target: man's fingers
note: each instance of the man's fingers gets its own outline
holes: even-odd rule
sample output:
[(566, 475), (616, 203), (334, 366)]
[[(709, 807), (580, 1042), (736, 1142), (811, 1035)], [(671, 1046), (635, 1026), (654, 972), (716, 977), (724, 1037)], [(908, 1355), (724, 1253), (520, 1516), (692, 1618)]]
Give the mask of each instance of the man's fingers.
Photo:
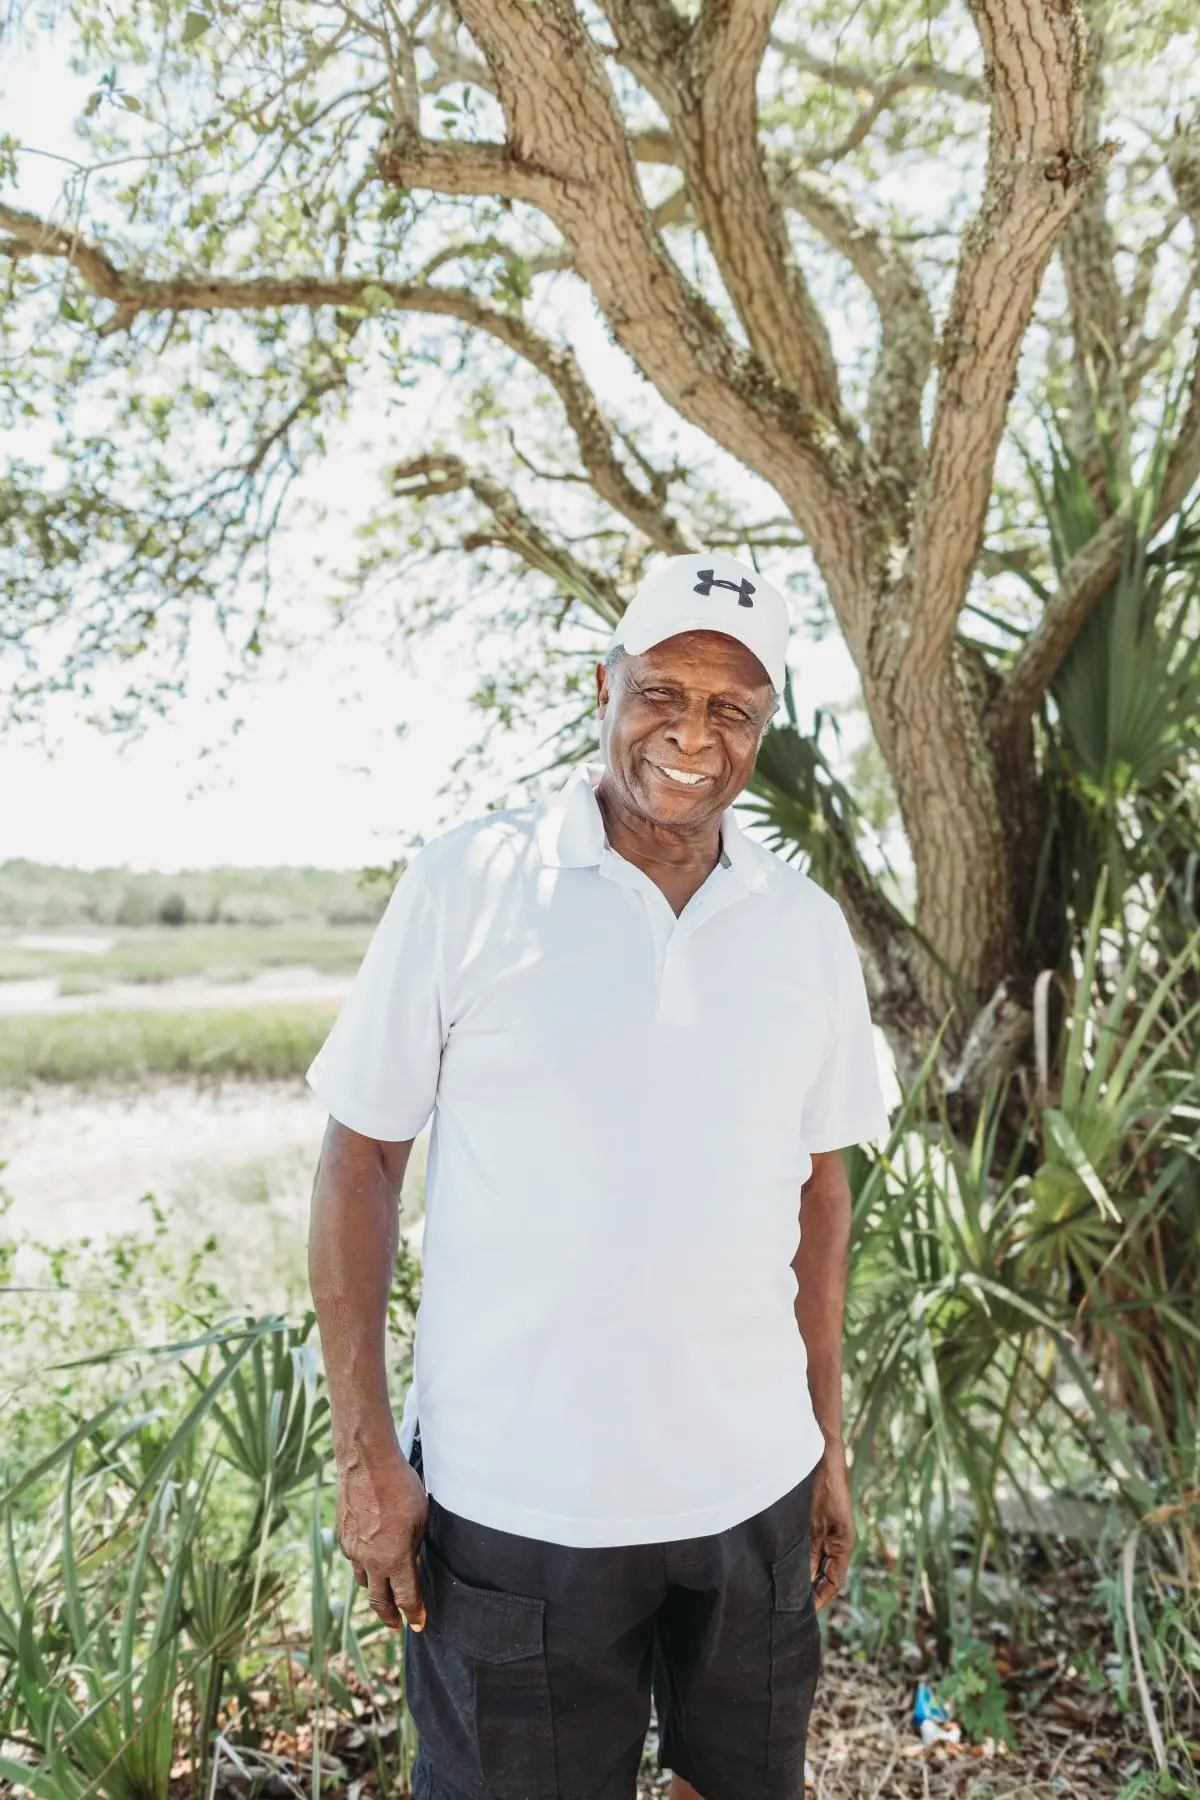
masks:
[(402, 1614), (397, 1605), (388, 1579), (384, 1576), (371, 1574), (367, 1583), (369, 1604), (389, 1629), (400, 1629), (404, 1622)]
[(424, 1628), (426, 1619), (425, 1606), (418, 1564), (414, 1554), (413, 1560), (391, 1576), (390, 1587), (396, 1603), (404, 1615), (410, 1627), (417, 1632)]
[(813, 1581), (815, 1604), (818, 1611), (832, 1600), (843, 1585), (847, 1574), (851, 1546), (832, 1538), (827, 1538), (817, 1559), (818, 1566)]
[(368, 1586), (368, 1578), (366, 1570), (362, 1564), (352, 1560), (351, 1564), (355, 1579), (358, 1585), (364, 1588)]

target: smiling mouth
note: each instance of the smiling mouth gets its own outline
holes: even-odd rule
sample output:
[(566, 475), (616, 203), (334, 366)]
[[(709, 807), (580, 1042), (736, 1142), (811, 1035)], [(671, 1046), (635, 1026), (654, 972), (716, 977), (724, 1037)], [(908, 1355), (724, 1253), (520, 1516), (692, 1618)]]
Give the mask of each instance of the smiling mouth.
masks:
[(681, 786), (695, 787), (711, 781), (714, 777), (701, 773), (695, 773), (651, 763), (650, 766), (659, 774)]

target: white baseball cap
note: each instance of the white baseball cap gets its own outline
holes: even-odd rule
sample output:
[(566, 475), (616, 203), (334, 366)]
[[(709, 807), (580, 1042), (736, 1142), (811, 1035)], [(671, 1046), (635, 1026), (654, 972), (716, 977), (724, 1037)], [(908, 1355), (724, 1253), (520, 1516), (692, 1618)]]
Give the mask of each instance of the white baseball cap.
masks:
[(631, 654), (640, 654), (668, 638), (685, 632), (707, 630), (730, 636), (745, 645), (763, 665), (777, 693), (784, 689), (789, 618), (787, 604), (781, 592), (744, 563), (720, 551), (703, 551), (662, 559), (652, 566), (635, 593), (614, 632), (610, 647), (620, 646)]

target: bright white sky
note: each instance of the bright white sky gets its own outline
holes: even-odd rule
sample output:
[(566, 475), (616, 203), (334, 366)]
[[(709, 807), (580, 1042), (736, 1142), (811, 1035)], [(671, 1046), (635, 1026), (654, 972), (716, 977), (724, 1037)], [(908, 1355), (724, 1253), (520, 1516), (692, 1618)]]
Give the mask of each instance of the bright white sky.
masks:
[[(399, 651), (384, 621), (363, 619), (332, 633), (325, 599), (311, 572), (315, 551), (352, 529), (400, 432), (410, 443), (422, 442), (421, 421), (444, 403), (448, 381), (434, 376), (413, 390), (398, 425), (394, 413), (386, 429), (363, 405), (341, 431), (320, 471), (320, 494), (339, 517), (320, 529), (295, 528), (284, 547), (279, 574), (295, 581), (298, 601), (289, 600), (289, 625), (308, 617), (316, 633), (298, 651), (269, 650), (252, 685), (220, 699), (216, 647), (199, 636), (189, 662), (189, 697), (131, 741), (103, 735), (84, 721), (79, 703), (66, 701), (51, 710), (47, 743), (0, 739), (0, 861), (17, 856), (70, 865), (173, 869), (226, 863), (353, 866), (390, 860), (416, 835), (432, 836), (455, 810), (443, 795), (452, 763), (479, 736), (480, 720), (468, 704), (481, 670), (465, 624)], [(31, 56), (8, 53), (2, 92), (4, 128), (31, 149), (72, 157), (76, 149), (70, 126), (91, 86), (69, 74), (63, 39)], [(795, 641), (793, 657), (800, 714), (851, 699), (858, 685), (848, 655), (836, 636), (818, 644)], [(540, 764), (535, 734), (499, 747), (492, 773), (469, 796), (469, 811), (480, 811)], [(64, 170), (47, 156), (23, 154), (14, 201), (45, 214), (54, 208)], [(784, 573), (767, 561), (763, 573)]]

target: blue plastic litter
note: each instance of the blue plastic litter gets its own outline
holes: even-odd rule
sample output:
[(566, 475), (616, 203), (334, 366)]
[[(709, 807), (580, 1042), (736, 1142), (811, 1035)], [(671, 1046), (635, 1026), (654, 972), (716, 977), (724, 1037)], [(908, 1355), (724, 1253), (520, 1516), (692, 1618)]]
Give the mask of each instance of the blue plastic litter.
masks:
[(913, 1711), (913, 1725), (919, 1729), (927, 1719), (939, 1723), (948, 1723), (949, 1714), (943, 1705), (934, 1698), (931, 1688), (926, 1682), (920, 1682), (917, 1687)]
[(961, 1736), (960, 1727), (952, 1722), (946, 1708), (935, 1698), (929, 1685), (923, 1682), (918, 1684), (913, 1709), (913, 1724), (927, 1749), (938, 1743), (957, 1744)]

